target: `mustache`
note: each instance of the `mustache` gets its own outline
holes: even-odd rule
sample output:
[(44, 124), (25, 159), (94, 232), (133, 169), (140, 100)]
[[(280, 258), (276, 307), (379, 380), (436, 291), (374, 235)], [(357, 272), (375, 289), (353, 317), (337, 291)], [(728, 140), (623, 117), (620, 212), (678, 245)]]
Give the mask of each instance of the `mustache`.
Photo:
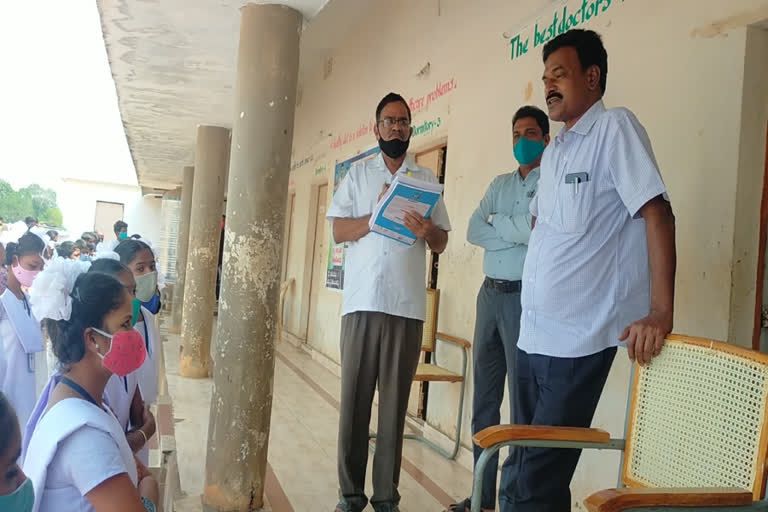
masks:
[(550, 93), (549, 93), (546, 98), (547, 101), (552, 98), (558, 98), (562, 100), (563, 98), (562, 94), (558, 92), (554, 91)]

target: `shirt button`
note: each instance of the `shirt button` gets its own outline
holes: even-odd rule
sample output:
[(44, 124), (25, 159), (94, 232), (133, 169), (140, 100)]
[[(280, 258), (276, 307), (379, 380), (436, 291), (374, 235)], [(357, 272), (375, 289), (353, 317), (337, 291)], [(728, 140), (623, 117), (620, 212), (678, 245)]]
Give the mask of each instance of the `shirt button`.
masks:
[(528, 316), (530, 317), (533, 316), (533, 312), (529, 310), (528, 312)]
[(534, 279), (533, 278), (529, 278), (529, 283), (533, 283), (534, 281)]

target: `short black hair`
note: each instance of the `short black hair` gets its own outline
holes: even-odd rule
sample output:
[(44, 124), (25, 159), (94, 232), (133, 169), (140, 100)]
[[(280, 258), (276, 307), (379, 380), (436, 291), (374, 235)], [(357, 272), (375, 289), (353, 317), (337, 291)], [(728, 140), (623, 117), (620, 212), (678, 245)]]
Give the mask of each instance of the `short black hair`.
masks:
[(127, 293), (122, 284), (113, 276), (98, 272), (87, 272), (78, 276), (70, 295), (72, 299), (72, 308), (69, 320), (57, 320), (45, 319), (44, 324), (52, 342), (54, 354), (65, 369), (75, 363), (79, 362), (85, 354), (83, 335), (85, 329), (91, 327), (103, 329), (103, 320), (106, 315), (120, 305), (123, 294)]
[(412, 119), (411, 111), (409, 106), (405, 99), (400, 95), (394, 92), (390, 92), (380, 101), (376, 109), (376, 118), (377, 124), (380, 119), (381, 112), (385, 106), (391, 103), (397, 102), (401, 102), (405, 105), (408, 115), (409, 121), (413, 120)]
[(74, 250), (74, 243), (71, 241), (66, 241), (57, 245), (56, 248), (57, 254), (61, 257), (66, 258), (70, 258)]
[(32, 216), (26, 216), (24, 223), (28, 225), (32, 223), (36, 223), (38, 222), (36, 218)]
[(0, 217), (0, 221), (4, 221), (4, 219), (1, 215)]
[(598, 66), (600, 73), (600, 85), (602, 93), (605, 94), (607, 83), (607, 53), (603, 44), (601, 36), (596, 32), (591, 30), (577, 29), (572, 29), (556, 37), (544, 45), (543, 52), (543, 61), (545, 62), (552, 53), (557, 50), (564, 47), (573, 47), (576, 51), (583, 71), (594, 65)]
[(128, 224), (121, 220), (119, 220), (114, 224), (113, 229), (114, 233), (118, 233), (124, 230), (124, 229), (127, 230), (128, 226)]
[(535, 119), (542, 131), (542, 134), (546, 136), (550, 133), (549, 120), (547, 114), (537, 107), (529, 105), (528, 106), (524, 106), (517, 110), (513, 118), (512, 125), (514, 126), (517, 121), (521, 119), (530, 117)]
[(41, 254), (45, 248), (45, 244), (40, 237), (30, 232), (27, 232), (19, 238), (17, 242), (11, 242), (6, 245), (6, 250), (5, 265), (11, 265), (14, 256), (20, 257), (26, 254)]
[(55, 230), (48, 230), (46, 234), (52, 239), (58, 236), (58, 232)]
[(151, 247), (142, 241), (133, 239), (127, 239), (122, 241), (115, 247), (114, 251), (119, 255), (121, 264), (128, 265), (135, 259), (138, 252), (145, 249), (152, 252)]
[(87, 244), (83, 239), (79, 239), (74, 242), (74, 248), (78, 248), (82, 251), (87, 249)]

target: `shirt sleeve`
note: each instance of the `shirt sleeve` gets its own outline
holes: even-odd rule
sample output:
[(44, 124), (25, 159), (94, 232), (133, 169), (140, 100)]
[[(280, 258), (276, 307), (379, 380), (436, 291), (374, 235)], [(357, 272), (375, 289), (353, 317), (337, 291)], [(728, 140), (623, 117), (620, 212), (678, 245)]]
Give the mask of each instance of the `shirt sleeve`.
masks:
[(334, 218), (350, 218), (354, 216), (354, 180), (353, 167), (347, 174), (342, 181), (338, 188), (334, 193), (329, 207), (326, 213), (326, 219), (331, 220)]
[(119, 448), (110, 435), (100, 429), (87, 426), (76, 431), (60, 443), (51, 466), (61, 471), (59, 474), (65, 475), (67, 482), (78, 490), (83, 496), (108, 479), (123, 473), (127, 473)]
[(436, 204), (430, 216), (434, 223), (441, 229), (447, 231), (451, 231), (451, 227), (447, 211), (442, 195), (441, 195)]
[(529, 212), (516, 215), (494, 215), (492, 222), (493, 226), (503, 240), (513, 245), (518, 244), (527, 245), (531, 234), (532, 215)]
[(617, 128), (611, 147), (612, 152), (609, 161), (609, 169), (613, 183), (623, 203), (632, 217), (636, 217), (640, 209), (649, 201), (658, 196), (663, 194), (666, 200), (666, 190), (655, 159), (647, 133), (634, 115), (627, 111), (625, 115), (620, 117), (616, 124)]
[(501, 250), (511, 248), (514, 244), (503, 241), (494, 227), (487, 223), (487, 217), (496, 211), (495, 200), (497, 182), (495, 178), (488, 187), (478, 206), (471, 216), (469, 222), (467, 233), (467, 241), (472, 244), (483, 248), (490, 251)]

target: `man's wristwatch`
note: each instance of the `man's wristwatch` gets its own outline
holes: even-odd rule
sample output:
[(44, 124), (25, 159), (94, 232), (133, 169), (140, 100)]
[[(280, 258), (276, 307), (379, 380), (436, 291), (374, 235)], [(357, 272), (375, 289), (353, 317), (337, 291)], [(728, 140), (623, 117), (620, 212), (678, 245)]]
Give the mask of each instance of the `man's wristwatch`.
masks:
[(493, 219), (494, 215), (492, 212), (487, 218), (487, 223), (491, 225), (493, 224)]

